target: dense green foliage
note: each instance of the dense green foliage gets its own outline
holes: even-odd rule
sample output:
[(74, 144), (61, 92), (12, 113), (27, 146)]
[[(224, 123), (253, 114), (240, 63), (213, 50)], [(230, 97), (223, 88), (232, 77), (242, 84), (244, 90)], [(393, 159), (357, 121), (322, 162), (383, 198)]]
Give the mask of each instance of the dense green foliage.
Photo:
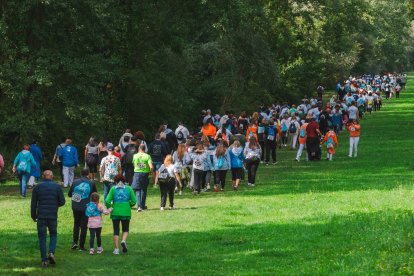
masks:
[[(58, 264), (45, 270), (41, 269), (35, 222), (31, 222), (28, 199), (19, 199), (17, 183), (13, 181), (0, 185), (0, 253), (0, 274), (9, 275), (89, 275), (93, 274), (108, 275), (322, 275), (338, 274), (343, 275), (414, 274), (414, 217), (413, 210), (414, 194), (413, 190), (414, 168), (412, 147), (414, 106), (414, 75), (411, 74), (407, 89), (402, 91), (400, 99), (385, 100), (382, 110), (366, 117), (361, 123), (361, 137), (357, 159), (348, 157), (348, 133), (342, 133), (339, 137), (339, 146), (333, 162), (294, 162), (295, 152), (285, 148), (278, 151), (279, 163), (275, 166), (260, 166), (256, 186), (249, 189), (244, 181), (239, 192), (231, 191), (230, 181), (226, 183), (226, 192), (206, 193), (196, 197), (186, 191), (185, 196), (176, 196), (176, 210), (160, 212), (159, 207), (159, 190), (151, 189), (148, 201), (149, 210), (141, 213), (133, 212), (128, 242), (129, 251), (127, 256), (113, 256), (112, 251), (112, 226), (108, 217), (104, 217), (103, 236), (103, 246), (105, 250), (102, 256), (89, 256), (87, 252), (71, 251), (73, 221), (70, 201), (59, 211), (57, 260)], [(98, 190), (102, 195), (102, 183)]]
[(191, 126), (202, 108), (212, 108), (215, 112), (253, 110), (260, 103), (270, 103), (277, 100), (295, 100), (306, 94), (313, 93), (318, 82), (329, 85), (352, 72), (401, 71), (409, 66), (411, 47), (409, 32), (410, 21), (408, 0), (316, 0), (232, 1), (210, 0), (178, 1), (89, 0), (79, 1), (24, 0), (20, 1), (0, 1), (0, 143), (15, 151), (21, 143), (37, 136), (42, 147), (50, 149), (63, 136), (71, 136), (79, 147), (92, 135), (117, 137), (125, 128), (142, 129), (150, 136), (165, 119), (174, 125), (181, 119)]

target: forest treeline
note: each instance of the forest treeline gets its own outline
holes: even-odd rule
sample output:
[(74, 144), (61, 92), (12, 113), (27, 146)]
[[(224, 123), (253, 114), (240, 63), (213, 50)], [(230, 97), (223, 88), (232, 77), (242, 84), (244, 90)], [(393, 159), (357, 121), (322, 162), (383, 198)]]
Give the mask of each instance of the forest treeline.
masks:
[(413, 47), (411, 33), (412, 1), (406, 0), (266, 0), (156, 0), (146, 1), (124, 0), (26, 0), (14, 1), (0, 0), (0, 151), (14, 151), (34, 137), (39, 141), (39, 145), (50, 150), (64, 137), (72, 137), (76, 145), (83, 146), (92, 134), (98, 137), (109, 136), (115, 141), (126, 127), (143, 130), (151, 137), (161, 123), (167, 120), (174, 128), (179, 120), (183, 120), (191, 128), (201, 109), (211, 108), (215, 112), (253, 110), (261, 103), (267, 104), (279, 100), (297, 100), (305, 94), (310, 95), (319, 83), (331, 88), (335, 82), (352, 73), (402, 71), (412, 67)]

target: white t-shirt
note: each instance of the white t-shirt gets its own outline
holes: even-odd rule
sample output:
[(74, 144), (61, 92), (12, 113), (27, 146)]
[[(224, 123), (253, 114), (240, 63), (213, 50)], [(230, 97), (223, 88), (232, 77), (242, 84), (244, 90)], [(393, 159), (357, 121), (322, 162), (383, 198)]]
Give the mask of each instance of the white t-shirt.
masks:
[(350, 106), (348, 109), (349, 115), (349, 119), (355, 119), (353, 120), (357, 119), (357, 116), (358, 108), (354, 106)]

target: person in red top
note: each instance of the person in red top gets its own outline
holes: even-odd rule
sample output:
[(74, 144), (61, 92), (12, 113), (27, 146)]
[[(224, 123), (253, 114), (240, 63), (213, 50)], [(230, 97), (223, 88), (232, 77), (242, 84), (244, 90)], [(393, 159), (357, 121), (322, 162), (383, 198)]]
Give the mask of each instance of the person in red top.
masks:
[(360, 135), (360, 127), (359, 123), (355, 120), (351, 120), (350, 124), (347, 127), (347, 129), (350, 133), (350, 142), (349, 153), (349, 157), (352, 157), (352, 153), (354, 153), (354, 156), (356, 159), (357, 155), (357, 151)]
[(117, 145), (114, 149), (114, 156), (118, 157), (121, 161), (122, 154), (121, 156), (121, 148), (118, 146)]
[(319, 136), (323, 136), (322, 135), (319, 129), (319, 126), (314, 117), (312, 117), (309, 123), (306, 128), (306, 144), (308, 155), (308, 157), (309, 161), (316, 160), (320, 160), (321, 155), (320, 151), (319, 142)]

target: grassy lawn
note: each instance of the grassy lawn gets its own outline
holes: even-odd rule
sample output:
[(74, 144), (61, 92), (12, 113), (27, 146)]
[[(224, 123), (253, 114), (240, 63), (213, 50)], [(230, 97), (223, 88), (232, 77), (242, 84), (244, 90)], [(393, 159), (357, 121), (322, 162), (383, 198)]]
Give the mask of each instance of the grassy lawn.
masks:
[(333, 162), (294, 162), (295, 151), (284, 149), (278, 152), (279, 163), (275, 166), (263, 166), (259, 169), (257, 187), (248, 189), (245, 182), (239, 192), (230, 191), (230, 182), (225, 193), (208, 193), (195, 197), (188, 193), (181, 197), (176, 196), (177, 211), (159, 211), (159, 190), (151, 189), (148, 205), (151, 210), (141, 213), (133, 213), (128, 243), (129, 251), (127, 255), (113, 256), (112, 251), (112, 227), (108, 217), (104, 217), (103, 238), (104, 253), (100, 256), (89, 256), (87, 252), (71, 251), (72, 218), (70, 201), (59, 211), (57, 265), (46, 270), (40, 268), (40, 256), (35, 223), (30, 219), (30, 197), (22, 200), (18, 196), (17, 182), (9, 182), (0, 186), (0, 274), (78, 274), (124, 275), (133, 274), (151, 275), (264, 274), (389, 274), (399, 273), (414, 274), (414, 192), (413, 188), (414, 172), (414, 149), (412, 145), (414, 134), (414, 79), (410, 79), (407, 89), (402, 92), (402, 98), (384, 102), (383, 109), (361, 121), (362, 131), (358, 159), (348, 158), (348, 134), (342, 133), (339, 138), (339, 146)]

